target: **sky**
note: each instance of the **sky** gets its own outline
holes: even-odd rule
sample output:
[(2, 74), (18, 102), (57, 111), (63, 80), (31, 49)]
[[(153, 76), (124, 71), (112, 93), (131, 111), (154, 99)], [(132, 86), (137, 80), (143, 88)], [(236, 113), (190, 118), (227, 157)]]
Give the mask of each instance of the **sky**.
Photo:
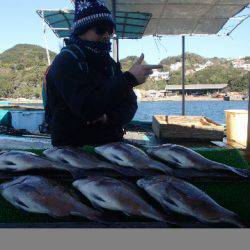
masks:
[[(56, 9), (73, 8), (69, 0), (0, 0), (0, 8), (1, 12), (0, 17), (1, 32), (0, 53), (20, 43), (36, 44), (45, 47), (42, 25), (41, 18), (37, 15), (36, 10), (41, 9)], [(233, 32), (230, 37), (220, 36), (186, 36), (186, 51), (199, 54), (206, 57), (213, 57), (236, 58), (246, 56), (250, 56), (250, 18), (249, 18)], [(169, 36), (165, 37), (162, 37), (160, 43), (158, 38), (148, 37), (138, 40), (120, 40), (120, 59), (133, 55), (139, 56), (141, 53), (145, 53), (145, 59), (147, 63), (155, 64), (167, 57), (181, 54), (181, 36)], [(59, 52), (61, 42), (54, 34), (51, 30), (47, 30), (48, 40), (48, 45), (49, 49), (55, 52)], [(242, 14), (250, 14), (250, 9), (248, 9)]]

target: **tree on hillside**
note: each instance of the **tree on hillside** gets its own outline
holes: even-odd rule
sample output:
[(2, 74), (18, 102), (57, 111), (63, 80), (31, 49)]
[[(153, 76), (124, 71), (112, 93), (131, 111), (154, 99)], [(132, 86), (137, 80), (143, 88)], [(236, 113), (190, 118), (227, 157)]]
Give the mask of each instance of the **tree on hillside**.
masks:
[[(41, 97), (41, 85), (44, 73), (47, 67), (47, 60), (45, 50), (44, 48), (34, 45), (22, 44), (14, 46), (14, 47), (0, 54), (0, 97), (24, 97), (28, 98), (37, 97)], [(199, 55), (191, 53), (187, 53), (186, 58), (186, 63), (187, 69), (193, 69), (197, 67), (197, 64), (203, 64), (209, 60), (213, 62), (213, 65), (195, 73), (187, 75), (186, 84), (194, 84), (199, 83), (204, 84), (208, 83), (213, 84), (223, 83), (228, 84), (230, 91), (246, 91), (248, 84), (247, 71), (233, 68), (232, 61), (222, 58), (205, 58)], [(143, 84), (137, 87), (146, 90), (152, 89), (159, 90), (165, 89), (166, 80), (156, 81), (152, 79), (149, 79)], [(122, 70), (126, 71), (138, 60), (138, 56), (130, 56), (121, 60)], [(174, 57), (168, 57), (160, 62), (165, 65), (163, 71), (169, 71), (171, 64), (181, 61), (181, 56), (176, 56)], [(170, 79), (167, 84), (181, 84), (181, 69), (170, 73)], [(53, 60), (56, 54), (52, 52), (49, 52)], [(245, 57), (245, 61), (249, 60), (250, 57)], [(143, 63), (147, 64), (145, 61)]]
[[(40, 97), (41, 89), (41, 84), (43, 77), (45, 71), (47, 67), (47, 59), (45, 49), (39, 46), (26, 44), (21, 44), (13, 47), (0, 54), (0, 63), (1, 67), (0, 74), (0, 97), (24, 97), (28, 98), (35, 97)], [(57, 55), (53, 52), (50, 53), (52, 59)]]

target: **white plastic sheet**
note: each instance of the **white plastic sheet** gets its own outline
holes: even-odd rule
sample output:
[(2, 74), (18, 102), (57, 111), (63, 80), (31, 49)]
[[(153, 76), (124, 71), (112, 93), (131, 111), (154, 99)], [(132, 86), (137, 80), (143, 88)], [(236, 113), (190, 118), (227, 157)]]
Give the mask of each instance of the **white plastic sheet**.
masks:
[[(250, 0), (116, 0), (117, 11), (128, 11), (150, 13), (153, 15), (146, 29), (144, 35), (168, 35), (191, 34), (217, 34), (228, 20), (239, 12), (250, 3)], [(109, 8), (111, 9), (112, 5), (112, 0), (106, 0)]]

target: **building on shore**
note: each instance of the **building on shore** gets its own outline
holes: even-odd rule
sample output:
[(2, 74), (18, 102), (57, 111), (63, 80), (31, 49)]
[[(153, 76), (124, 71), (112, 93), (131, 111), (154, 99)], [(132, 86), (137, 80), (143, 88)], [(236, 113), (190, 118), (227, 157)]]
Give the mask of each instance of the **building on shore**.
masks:
[(248, 62), (243, 58), (239, 58), (241, 59), (236, 59), (232, 61), (233, 66), (234, 68), (243, 69), (249, 71), (250, 71), (250, 64), (248, 60)]
[[(185, 92), (186, 94), (195, 95), (205, 95), (217, 93), (221, 93), (221, 92), (225, 91), (228, 85), (226, 84), (187, 84), (185, 87)], [(166, 93), (170, 93), (173, 94), (173, 93), (177, 94), (181, 94), (182, 92), (182, 85), (166, 85), (165, 89)]]
[(170, 73), (168, 72), (161, 72), (155, 69), (154, 71), (153, 69), (153, 74), (152, 74), (148, 77), (155, 80), (155, 81), (164, 80), (169, 80), (170, 76)]

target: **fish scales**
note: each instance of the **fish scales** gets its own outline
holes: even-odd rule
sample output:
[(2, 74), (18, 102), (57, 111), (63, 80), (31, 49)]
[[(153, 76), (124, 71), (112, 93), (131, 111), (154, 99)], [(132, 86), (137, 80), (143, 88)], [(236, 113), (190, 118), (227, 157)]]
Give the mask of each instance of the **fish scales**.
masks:
[(109, 210), (120, 211), (129, 216), (141, 216), (146, 217), (160, 221), (166, 221), (164, 217), (149, 204), (144, 200), (140, 196), (134, 189), (122, 182), (112, 178), (106, 177), (89, 177), (84, 179), (75, 181), (72, 185), (76, 188), (85, 196), (91, 201), (93, 205), (99, 207), (104, 208)]
[(16, 172), (29, 170), (36, 169), (52, 169), (65, 170), (65, 168), (64, 164), (59, 164), (58, 162), (52, 161), (43, 157), (41, 157), (33, 153), (26, 151), (11, 150), (9, 151), (4, 151), (0, 152), (0, 170), (5, 171), (11, 171)]
[(138, 148), (132, 145), (126, 143), (120, 142), (115, 142), (117, 143), (112, 143), (100, 146), (95, 148), (96, 153), (99, 154), (107, 159), (112, 162), (125, 167), (131, 167), (137, 170), (141, 170), (154, 169), (159, 170), (163, 172), (168, 174), (172, 174), (172, 169), (168, 166), (167, 165), (160, 162), (154, 160), (145, 153), (145, 152)]
[(76, 177), (80, 174), (87, 170), (96, 170), (103, 169), (112, 170), (116, 172), (122, 173), (124, 175), (129, 175), (124, 169), (116, 165), (103, 161), (100, 160), (96, 157), (95, 156), (85, 152), (82, 150), (77, 148), (67, 147), (62, 147), (58, 148), (56, 146), (55, 148), (44, 150), (43, 154), (50, 159), (53, 160), (63, 163), (69, 164), (71, 166), (75, 168), (70, 171), (74, 172)]
[(75, 216), (79, 216), (87, 218), (91, 220), (99, 221), (101, 217), (100, 213), (82, 203), (63, 186), (53, 181), (40, 176), (33, 176), (29, 175), (27, 176), (22, 176), (13, 180), (14, 181), (7, 182), (0, 185), (0, 191), (3, 197), (13, 205), (18, 208), (19, 208), (28, 212), (35, 213), (47, 214), (53, 217), (62, 217), (74, 215)]
[[(211, 170), (221, 170), (235, 174), (242, 177), (250, 177), (250, 171), (247, 169), (238, 169), (231, 166), (213, 161), (206, 158), (194, 151), (190, 149), (179, 145), (171, 144), (166, 144), (158, 146), (147, 148), (147, 153), (154, 157), (172, 165), (178, 168), (185, 169), (193, 169), (198, 170), (204, 172)], [(212, 173), (209, 174), (212, 176)]]
[(182, 214), (193, 217), (204, 223), (217, 223), (226, 222), (240, 227), (244, 227), (244, 225), (241, 221), (239, 217), (233, 212), (223, 207), (218, 204), (210, 197), (204, 192), (199, 189), (193, 185), (177, 178), (169, 176), (156, 176), (154, 177), (149, 177), (141, 179), (137, 181), (137, 185), (142, 188), (150, 195), (160, 203), (165, 209), (169, 210)]

